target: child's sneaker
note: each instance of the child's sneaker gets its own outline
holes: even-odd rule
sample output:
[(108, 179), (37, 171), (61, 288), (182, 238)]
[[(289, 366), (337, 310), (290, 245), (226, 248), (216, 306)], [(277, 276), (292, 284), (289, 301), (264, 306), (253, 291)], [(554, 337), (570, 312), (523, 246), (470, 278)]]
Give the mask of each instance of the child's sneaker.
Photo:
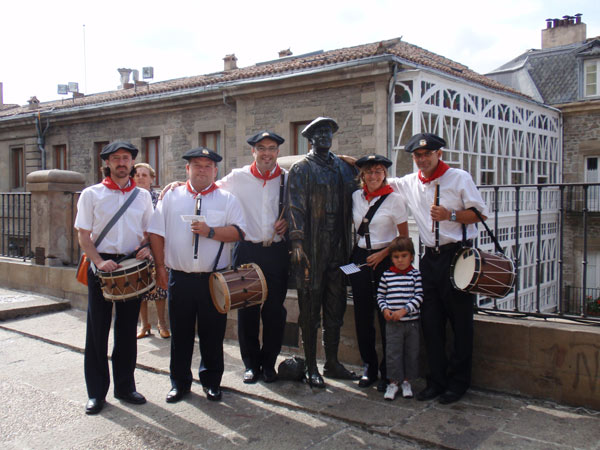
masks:
[(394, 400), (395, 397), (399, 389), (398, 385), (394, 383), (390, 383), (387, 387), (386, 391), (384, 395), (384, 399), (389, 400)]
[(405, 398), (412, 398), (413, 396), (413, 394), (410, 383), (408, 381), (404, 381), (402, 384), (402, 396)]

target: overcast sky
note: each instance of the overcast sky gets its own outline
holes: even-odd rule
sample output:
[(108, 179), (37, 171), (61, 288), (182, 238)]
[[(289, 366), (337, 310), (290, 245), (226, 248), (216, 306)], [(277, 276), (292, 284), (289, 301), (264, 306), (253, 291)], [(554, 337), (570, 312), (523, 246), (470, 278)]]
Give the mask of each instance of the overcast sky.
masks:
[(0, 80), (3, 84), (3, 103), (25, 104), (33, 94), (42, 102), (58, 99), (57, 85), (78, 81), (80, 93), (96, 93), (116, 89), (120, 82), (117, 68), (123, 67), (140, 70), (146, 66), (154, 66), (154, 82), (223, 70), (223, 56), (235, 52), (239, 68), (277, 58), (279, 50), (290, 48), (295, 55), (321, 50), (328, 50), (373, 42), (402, 36), (403, 40), (459, 62), (480, 73), (487, 73), (530, 48), (540, 48), (545, 19), (582, 13), (588, 37), (600, 36), (600, 1), (514, 0), (493, 1), (479, 0), (424, 0), (408, 2), (403, 0), (307, 0), (300, 2), (261, 0), (250, 2), (214, 2), (171, 0), (165, 2), (104, 0), (100, 2), (23, 0), (3, 4), (0, 31)]

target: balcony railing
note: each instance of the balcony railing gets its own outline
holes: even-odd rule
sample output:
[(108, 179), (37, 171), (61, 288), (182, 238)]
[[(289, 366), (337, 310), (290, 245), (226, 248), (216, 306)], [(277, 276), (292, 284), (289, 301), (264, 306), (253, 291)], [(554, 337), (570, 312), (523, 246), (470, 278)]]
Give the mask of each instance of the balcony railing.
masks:
[[(591, 234), (596, 233), (600, 224), (600, 183), (570, 183), (565, 184), (512, 185), (504, 186), (479, 186), (480, 190), (488, 206), (489, 216), (486, 222), (497, 236), (507, 255), (514, 261), (517, 274), (514, 290), (503, 300), (479, 296), (478, 307), (481, 312), (568, 319), (600, 323), (600, 317), (596, 314), (592, 300), (596, 300), (600, 281), (600, 267), (595, 266), (597, 261), (600, 266), (600, 252), (591, 255), (588, 244)], [(494, 252), (493, 244), (481, 226), (477, 245), (485, 251)]]

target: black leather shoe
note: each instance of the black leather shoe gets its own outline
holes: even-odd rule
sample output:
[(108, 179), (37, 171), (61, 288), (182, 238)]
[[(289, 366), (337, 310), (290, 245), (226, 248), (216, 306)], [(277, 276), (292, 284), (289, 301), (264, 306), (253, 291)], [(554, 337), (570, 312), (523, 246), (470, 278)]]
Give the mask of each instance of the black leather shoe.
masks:
[(204, 387), (203, 389), (207, 396), (207, 399), (211, 401), (220, 401), (222, 397), (222, 391), (218, 388), (208, 387)]
[(444, 405), (453, 403), (459, 401), (462, 396), (463, 395), (452, 391), (446, 391), (445, 393), (441, 394), (438, 400), (439, 403)]
[(190, 392), (190, 389), (184, 389), (172, 388), (168, 393), (166, 397), (166, 402), (169, 403), (175, 403), (180, 401), (184, 396)]
[(322, 377), (319, 373), (317, 369), (312, 373), (308, 371), (305, 372), (305, 378), (310, 387), (325, 388), (325, 383)]
[(252, 369), (248, 369), (244, 372), (243, 381), (244, 383), (248, 384), (252, 384), (256, 383), (259, 377), (259, 371), (256, 371)]
[(377, 376), (373, 377), (371, 377), (363, 375), (360, 379), (358, 383), (358, 387), (365, 388), (369, 387), (374, 384), (377, 380)]
[(443, 393), (443, 390), (430, 386), (429, 386), (417, 394), (417, 397), (416, 397), (418, 401), (425, 401), (430, 400), (435, 398)]
[(94, 398), (90, 398), (86, 404), (85, 413), (89, 415), (94, 415), (99, 413), (103, 408), (104, 404), (104, 400)]
[(381, 378), (377, 386), (377, 391), (383, 393), (386, 391), (388, 383), (388, 380), (385, 378)]
[(125, 394), (121, 394), (115, 393), (114, 396), (118, 399), (131, 404), (136, 404), (138, 405), (146, 403), (146, 398), (141, 394), (135, 391)]
[(356, 373), (345, 368), (339, 361), (332, 362), (334, 363), (325, 364), (324, 371), (324, 376), (330, 378), (336, 379), (353, 380), (358, 380), (359, 378)]
[(272, 368), (263, 368), (263, 370), (262, 377), (265, 383), (272, 383), (276, 381), (278, 379), (276, 371)]

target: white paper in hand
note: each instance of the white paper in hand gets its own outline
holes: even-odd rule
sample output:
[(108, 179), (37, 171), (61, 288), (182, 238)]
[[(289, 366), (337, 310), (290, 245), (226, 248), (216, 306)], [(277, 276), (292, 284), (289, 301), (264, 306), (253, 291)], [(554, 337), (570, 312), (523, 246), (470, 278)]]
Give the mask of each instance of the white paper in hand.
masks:
[(181, 215), (181, 220), (187, 223), (197, 222), (196, 221), (206, 222), (206, 220), (205, 216), (201, 215)]

